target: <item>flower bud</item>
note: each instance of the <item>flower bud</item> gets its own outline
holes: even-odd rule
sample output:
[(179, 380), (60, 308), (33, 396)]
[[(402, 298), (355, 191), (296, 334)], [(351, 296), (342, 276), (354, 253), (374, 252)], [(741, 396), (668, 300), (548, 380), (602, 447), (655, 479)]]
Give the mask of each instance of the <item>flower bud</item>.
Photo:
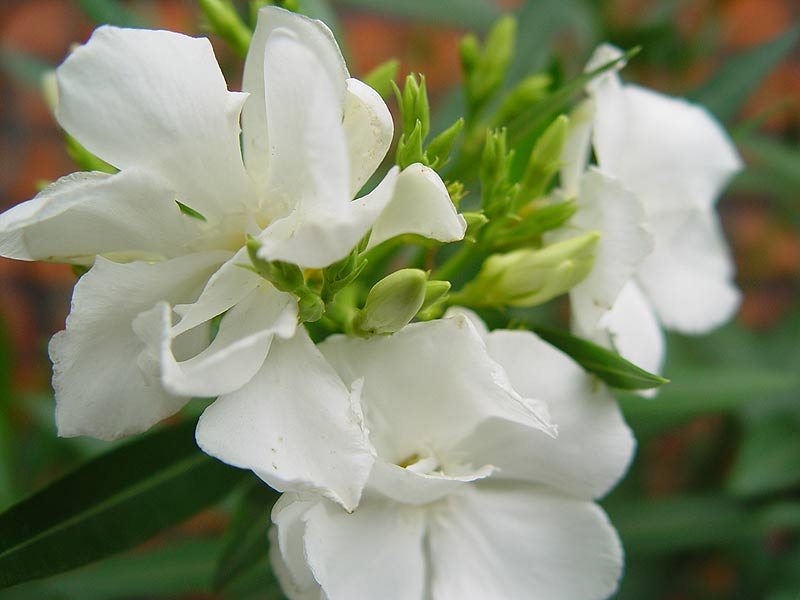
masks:
[(397, 75), (400, 64), (397, 59), (391, 59), (374, 68), (364, 76), (363, 82), (378, 92), (384, 99), (388, 98), (392, 91), (392, 84)]
[(265, 279), (271, 283), (279, 290), (287, 292), (294, 292), (303, 287), (305, 283), (303, 274), (300, 268), (296, 265), (279, 261), (267, 261), (259, 258), (257, 254), (261, 244), (256, 238), (249, 237), (247, 241), (247, 249), (255, 271)]
[(492, 121), (493, 126), (498, 127), (504, 125), (546, 97), (552, 84), (552, 76), (545, 74), (534, 74), (525, 78), (506, 95)]
[(474, 307), (507, 306), (529, 307), (543, 303), (570, 290), (588, 275), (593, 265), (595, 249), (600, 238), (599, 232), (591, 232), (584, 235), (566, 240), (541, 249), (523, 249), (504, 254), (491, 255), (484, 263), (476, 278), (459, 293), (450, 297), (453, 302)]
[(364, 308), (358, 313), (353, 322), (354, 333), (365, 337), (382, 334), (389, 334), (399, 330), (411, 321), (423, 305), (426, 294), (427, 273), (417, 269), (402, 269), (391, 274), (375, 284), (368, 294)]
[(567, 134), (570, 119), (565, 115), (559, 115), (548, 127), (536, 141), (521, 180), (521, 185), (517, 197), (520, 205), (525, 203), (537, 197), (543, 193), (554, 176), (560, 169), (562, 165), (561, 157)]
[(454, 124), (431, 140), (431, 142), (426, 146), (425, 155), (427, 165), (435, 169), (440, 167), (445, 164), (458, 136), (463, 128), (464, 122), (464, 118), (459, 118)]
[(429, 308), (444, 298), (451, 288), (451, 284), (449, 281), (433, 280), (426, 282), (423, 303), (419, 310), (420, 312)]
[(402, 169), (404, 169), (412, 164), (424, 162), (424, 156), (422, 148), (422, 125), (418, 120), (410, 135), (402, 134), (398, 142), (396, 154), (396, 163)]

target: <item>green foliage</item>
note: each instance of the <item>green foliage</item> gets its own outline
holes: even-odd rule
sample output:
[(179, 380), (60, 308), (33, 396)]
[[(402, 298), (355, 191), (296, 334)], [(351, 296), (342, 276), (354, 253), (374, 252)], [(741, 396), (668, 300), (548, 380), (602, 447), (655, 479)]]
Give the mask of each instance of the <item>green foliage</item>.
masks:
[(243, 476), (243, 472), (229, 467), (199, 451), (194, 441), (194, 423), (187, 422), (175, 427), (155, 432), (114, 450), (88, 463), (4, 512), (0, 517), (0, 588), (69, 570), (140, 544), (165, 528), (175, 525), (222, 499)]
[(729, 476), (728, 485), (732, 492), (744, 496), (761, 495), (791, 489), (800, 485), (800, 417), (791, 413), (775, 412), (764, 419), (748, 424), (743, 442)]
[(80, 9), (89, 20), (98, 25), (105, 24), (131, 28), (141, 28), (148, 27), (149, 24), (137, 14), (126, 7), (124, 3), (117, 0), (76, 0), (77, 4)]
[(393, 90), (392, 85), (396, 78), (398, 73), (400, 64), (397, 59), (391, 59), (377, 66), (363, 77), (363, 81), (378, 92), (385, 100), (391, 95)]
[(213, 577), (213, 588), (221, 591), (264, 559), (268, 547), (267, 533), (271, 523), (270, 512), (279, 494), (254, 477), (236, 507), (222, 543), (222, 548)]
[(566, 353), (586, 370), (595, 375), (611, 387), (626, 390), (641, 390), (654, 388), (669, 382), (667, 379), (650, 373), (634, 365), (612, 351), (582, 339), (570, 335), (558, 330), (542, 327), (532, 327), (533, 331), (543, 339)]

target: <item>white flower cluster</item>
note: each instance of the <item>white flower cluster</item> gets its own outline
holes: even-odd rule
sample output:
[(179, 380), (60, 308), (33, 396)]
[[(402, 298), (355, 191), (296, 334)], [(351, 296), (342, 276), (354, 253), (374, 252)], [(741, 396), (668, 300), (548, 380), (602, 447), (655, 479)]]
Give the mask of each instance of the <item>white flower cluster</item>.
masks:
[[(333, 36), (324, 24), (270, 6), (261, 10), (245, 65), (242, 92), (229, 92), (208, 41), (169, 32), (101, 27), (59, 67), (57, 119), (86, 149), (120, 170), (114, 175), (86, 171), (61, 178), (32, 199), (0, 215), (0, 254), (15, 259), (59, 261), (91, 267), (76, 285), (67, 325), (50, 343), (59, 435), (112, 439), (141, 432), (180, 410), (191, 397), (216, 397), (199, 421), (195, 438), (205, 453), (252, 472), (284, 494), (273, 510), (271, 558), (284, 590), (292, 599), (601, 599), (615, 591), (624, 562), (618, 536), (595, 501), (625, 474), (635, 443), (609, 390), (562, 353), (528, 331), (489, 331), (474, 313), (453, 307), (441, 319), (408, 325), (396, 333), (364, 339), (337, 333), (316, 345), (298, 319), (298, 298), (249, 269), (247, 237), (258, 241), (257, 259), (319, 270), (344, 259), (367, 234), (370, 247), (400, 234), (413, 233), (444, 242), (462, 239), (466, 228), (437, 173), (420, 164), (390, 171), (368, 195), (352, 200), (388, 152), (393, 135), (392, 117), (378, 93), (349, 74)], [(592, 273), (571, 291), (575, 333), (610, 346), (649, 370), (659, 370), (663, 351), (660, 323), (684, 331), (702, 331), (728, 318), (738, 302), (731, 267), (713, 210), (713, 200), (740, 162), (720, 127), (702, 109), (620, 82), (615, 72), (592, 81), (587, 102), (575, 113), (557, 197), (577, 199), (578, 210), (566, 225), (548, 235), (552, 241), (600, 231)], [(601, 47), (593, 64), (609, 62), (615, 50)], [(591, 143), (599, 166), (587, 166)]]

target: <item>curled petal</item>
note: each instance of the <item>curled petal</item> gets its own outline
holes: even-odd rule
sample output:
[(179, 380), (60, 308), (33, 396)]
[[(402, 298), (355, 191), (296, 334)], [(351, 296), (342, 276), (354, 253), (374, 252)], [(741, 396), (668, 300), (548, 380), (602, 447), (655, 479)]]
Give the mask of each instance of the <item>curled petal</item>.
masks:
[(175, 201), (175, 193), (159, 176), (144, 171), (132, 169), (113, 175), (96, 172), (76, 173), (61, 178), (47, 187), (34, 198), (14, 207), (0, 216), (0, 255), (20, 260), (46, 260), (90, 265), (96, 255), (101, 254), (122, 261), (140, 259), (171, 258), (185, 253), (191, 242), (203, 234), (202, 223), (181, 213)]
[(399, 174), (393, 196), (374, 225), (369, 244), (371, 247), (395, 236), (410, 233), (445, 242), (462, 240), (466, 230), (466, 223), (453, 204), (445, 186), (438, 174), (428, 167), (416, 163), (406, 168)]
[[(88, 435), (102, 439), (113, 439), (141, 432), (179, 410), (190, 398), (170, 394), (150, 380), (138, 366), (139, 358), (146, 350), (145, 344), (133, 333), (132, 321), (164, 299), (176, 303), (195, 299), (209, 276), (228, 258), (229, 253), (209, 252), (194, 254), (160, 263), (139, 262), (120, 264), (98, 257), (92, 269), (79, 280), (73, 293), (72, 310), (67, 320), (66, 329), (53, 337), (49, 349), (54, 366), (53, 385), (56, 397), (56, 421), (60, 436)], [(208, 340), (194, 339), (187, 350), (197, 354)]]

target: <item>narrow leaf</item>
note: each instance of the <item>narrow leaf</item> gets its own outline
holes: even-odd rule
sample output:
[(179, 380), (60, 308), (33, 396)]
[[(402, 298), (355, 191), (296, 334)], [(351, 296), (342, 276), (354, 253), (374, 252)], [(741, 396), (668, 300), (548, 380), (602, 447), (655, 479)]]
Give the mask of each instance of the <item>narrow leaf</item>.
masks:
[(734, 542), (751, 539), (759, 533), (759, 525), (752, 513), (732, 499), (722, 496), (681, 496), (610, 503), (605, 507), (622, 539), (626, 552), (630, 556), (640, 556), (671, 553), (676, 551), (704, 547), (723, 546)]
[(539, 327), (534, 327), (533, 331), (538, 335), (570, 356), (586, 370), (594, 374), (611, 387), (628, 390), (638, 390), (654, 388), (670, 381), (650, 373), (631, 363), (612, 351), (587, 341), (554, 329)]
[(745, 496), (766, 494), (794, 487), (800, 484), (800, 421), (794, 415), (777, 413), (750, 426), (746, 432), (740, 449), (730, 474), (728, 486), (734, 493)]
[(221, 499), (244, 476), (244, 472), (233, 469), (205, 455), (197, 449), (194, 439), (194, 422), (186, 422), (175, 427), (158, 431), (116, 449), (86, 464), (0, 515), (0, 588), (68, 570), (140, 544), (161, 530), (179, 523)]
[(86, 17), (96, 24), (101, 25), (105, 24), (133, 28), (143, 28), (147, 27), (147, 22), (127, 8), (118, 0), (77, 0), (77, 4)]
[(268, 546), (267, 534), (271, 521), (271, 508), (280, 495), (259, 480), (254, 480), (241, 498), (225, 536), (222, 551), (217, 564), (213, 579), (214, 590), (220, 590), (255, 566), (267, 556)]
[(795, 47), (800, 36), (800, 27), (795, 27), (770, 41), (741, 53), (730, 60), (708, 81), (701, 86), (692, 96), (693, 100), (707, 107), (723, 121), (728, 121), (734, 117), (742, 106), (781, 60)]

